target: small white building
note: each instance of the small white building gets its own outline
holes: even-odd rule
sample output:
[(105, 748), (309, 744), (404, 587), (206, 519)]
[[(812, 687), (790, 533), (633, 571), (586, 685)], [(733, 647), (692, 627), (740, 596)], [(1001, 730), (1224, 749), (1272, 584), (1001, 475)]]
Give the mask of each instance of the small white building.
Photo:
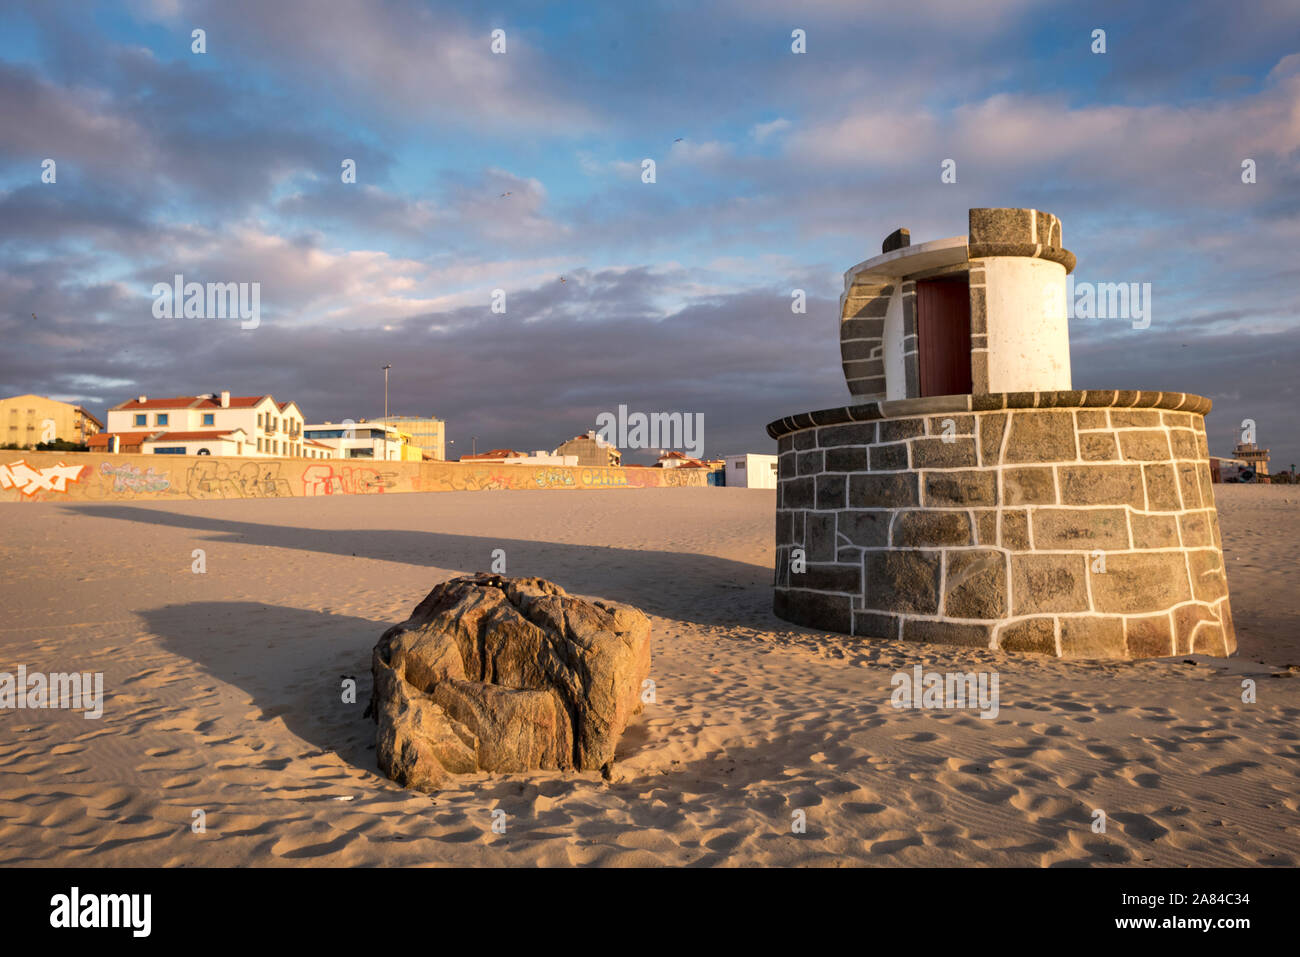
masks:
[(308, 442), (331, 449), (337, 458), (352, 459), (358, 458), (385, 461), (402, 461), (408, 455), (403, 452), (410, 436), (395, 427), (378, 421), (336, 423), (330, 422), (303, 426), (303, 435)]
[(725, 486), (730, 487), (773, 489), (777, 488), (777, 456), (773, 454), (744, 453), (724, 456), (725, 466)]

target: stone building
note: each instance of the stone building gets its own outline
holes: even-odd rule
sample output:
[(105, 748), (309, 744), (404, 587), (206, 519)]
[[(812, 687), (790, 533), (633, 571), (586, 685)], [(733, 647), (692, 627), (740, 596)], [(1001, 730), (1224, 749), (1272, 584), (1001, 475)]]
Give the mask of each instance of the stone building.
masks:
[(553, 451), (552, 455), (563, 456), (576, 455), (578, 467), (618, 467), (621, 463), (621, 452), (592, 429), (583, 435), (580, 435), (566, 441)]
[(911, 246), (900, 232), (889, 238), (881, 254), (847, 271), (839, 326), (850, 405), (787, 416), (767, 425), (779, 452), (774, 609), (780, 617), (808, 626), (858, 635), (1087, 658), (1139, 658), (1191, 653), (1228, 654), (1236, 649), (1203, 424), (1210, 400), (1179, 392), (1071, 389), (1064, 283), (1075, 257), (1062, 246), (1059, 219), (1032, 209), (972, 209), (968, 235)]

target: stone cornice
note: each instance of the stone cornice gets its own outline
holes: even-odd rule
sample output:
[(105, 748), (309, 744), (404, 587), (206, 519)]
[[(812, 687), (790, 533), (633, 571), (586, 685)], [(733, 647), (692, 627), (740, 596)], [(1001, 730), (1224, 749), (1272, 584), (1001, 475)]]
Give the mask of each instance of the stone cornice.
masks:
[(1073, 390), (1059, 391), (943, 396), (885, 401), (875, 401), (796, 414), (769, 423), (765, 429), (774, 440), (791, 433), (814, 427), (952, 412), (981, 412), (1011, 409), (1054, 408), (1113, 408), (1160, 409), (1205, 415), (1212, 409), (1212, 400), (1195, 394), (1157, 391), (1111, 390)]

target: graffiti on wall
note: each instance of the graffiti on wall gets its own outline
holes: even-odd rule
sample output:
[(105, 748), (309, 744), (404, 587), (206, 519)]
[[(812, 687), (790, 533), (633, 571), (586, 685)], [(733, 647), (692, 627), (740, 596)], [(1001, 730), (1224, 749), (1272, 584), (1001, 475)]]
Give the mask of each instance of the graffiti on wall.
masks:
[(186, 494), (195, 499), (212, 499), (293, 496), (293, 492), (288, 480), (281, 475), (282, 462), (278, 461), (246, 461), (240, 464), (228, 464), (218, 459), (196, 463), (188, 469), (186, 475)]
[(170, 488), (170, 474), (155, 472), (152, 467), (141, 468), (129, 463), (117, 465), (109, 462), (102, 462), (99, 473), (106, 479), (112, 479), (112, 493), (135, 492), (160, 492)]
[(478, 468), (470, 469), (454, 466), (450, 468), (436, 466), (423, 469), (416, 490), (423, 491), (476, 491), (536, 487), (524, 473), (523, 468), (497, 469)]
[(27, 465), (26, 460), (20, 460), (6, 465), (0, 465), (0, 489), (16, 489), (25, 497), (29, 498), (42, 491), (66, 493), (69, 482), (79, 482), (87, 466), (67, 465), (61, 460), (55, 465), (37, 469)]
[(539, 488), (551, 488), (559, 486), (573, 486), (575, 482), (572, 471), (566, 469), (550, 468), (538, 468), (534, 474), (534, 481)]
[(78, 500), (164, 499), (223, 499), (450, 491), (635, 488), (706, 485), (708, 477), (703, 470), (644, 468), (539, 466), (442, 462), (401, 462), (361, 464), (355, 461), (319, 461), (175, 456), (161, 461), (155, 455), (133, 454), (95, 458), (92, 465), (67, 465), (75, 453), (31, 452), (20, 461), (0, 466), (0, 501), (40, 501), (50, 493)]
[(371, 466), (336, 466), (329, 464), (313, 464), (303, 471), (301, 478), (304, 496), (312, 496), (336, 494), (372, 494), (383, 493), (397, 487), (397, 471), (381, 471)]
[(583, 487), (588, 488), (611, 487), (624, 487), (629, 484), (625, 470), (618, 468), (601, 468), (583, 468), (580, 473), (580, 480)]

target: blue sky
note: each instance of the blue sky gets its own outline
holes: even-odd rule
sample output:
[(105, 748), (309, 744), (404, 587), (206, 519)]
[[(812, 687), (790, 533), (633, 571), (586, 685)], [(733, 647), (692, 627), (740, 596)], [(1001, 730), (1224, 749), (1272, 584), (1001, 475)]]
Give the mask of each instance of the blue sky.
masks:
[[(133, 396), (229, 390), (296, 400), (315, 421), (382, 413), (382, 364), (392, 363), (392, 411), (444, 417), (459, 446), (551, 448), (616, 407), (704, 412), (707, 453), (768, 450), (763, 424), (785, 413), (844, 403), (835, 326), (843, 273), (901, 225), (918, 241), (963, 233), (970, 206), (1033, 206), (1060, 215), (1079, 281), (1153, 283), (1153, 323), (1142, 331), (1118, 321), (1078, 320), (1071, 327), (1075, 387), (1191, 390), (1212, 397), (1211, 446), (1226, 453), (1243, 418), (1253, 419), (1278, 468), (1300, 458), (1295, 378), (1300, 277), (1300, 8), (1294, 3), (1070, 3), (946, 0), (590, 4), (134, 0), (119, 4), (10, 2), (0, 16), (0, 392), (57, 394), (101, 409)], [(236, 322), (155, 320), (150, 288), (180, 272), (193, 281), (261, 281), (263, 325), (246, 332)], [(808, 315), (790, 314), (791, 289), (808, 291)], [(956, 159), (958, 183), (940, 183), (939, 164)], [(40, 182), (42, 159), (57, 160), (57, 183)], [(356, 160), (358, 183), (340, 183), (340, 163)], [(1239, 164), (1255, 159), (1259, 182), (1242, 184)], [(495, 288), (507, 290), (506, 315), (488, 309)], [(192, 29), (206, 30), (207, 53), (191, 53)], [(656, 160), (657, 183), (641, 183), (642, 159)], [(504, 29), (508, 52), (492, 54), (490, 32)], [(806, 31), (807, 53), (792, 54), (790, 32)], [(1092, 53), (1092, 30), (1106, 30), (1106, 53)]]

